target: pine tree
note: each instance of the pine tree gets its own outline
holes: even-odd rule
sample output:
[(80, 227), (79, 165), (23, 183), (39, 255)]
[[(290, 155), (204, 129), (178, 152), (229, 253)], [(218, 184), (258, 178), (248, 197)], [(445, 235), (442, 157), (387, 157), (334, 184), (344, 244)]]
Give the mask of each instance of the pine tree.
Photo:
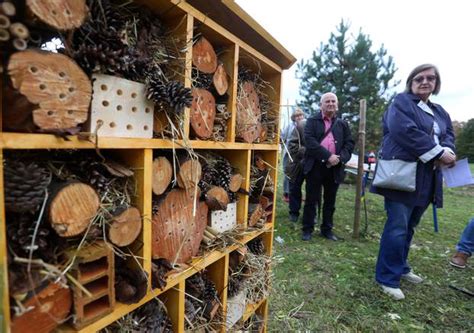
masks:
[(462, 128), (456, 140), (457, 154), (460, 158), (467, 157), (471, 163), (474, 162), (474, 118), (468, 121)]
[(329, 40), (326, 44), (321, 43), (319, 48), (313, 52), (311, 59), (303, 60), (298, 64), (297, 73), (300, 83), (300, 93), (304, 99), (298, 102), (299, 106), (313, 114), (318, 109), (321, 95), (326, 92), (334, 92), (338, 96), (339, 104), (339, 112), (350, 124), (355, 138), (357, 133), (359, 117), (359, 99), (366, 99), (367, 103), (366, 145), (369, 150), (377, 148), (381, 138), (381, 117), (388, 104), (393, 98), (395, 94), (391, 89), (400, 83), (392, 80), (396, 71), (392, 56), (388, 56), (383, 44), (376, 52), (372, 52), (372, 42), (369, 36), (365, 34), (360, 30), (357, 36), (351, 38), (349, 33), (350, 25), (341, 20), (336, 33), (331, 33)]

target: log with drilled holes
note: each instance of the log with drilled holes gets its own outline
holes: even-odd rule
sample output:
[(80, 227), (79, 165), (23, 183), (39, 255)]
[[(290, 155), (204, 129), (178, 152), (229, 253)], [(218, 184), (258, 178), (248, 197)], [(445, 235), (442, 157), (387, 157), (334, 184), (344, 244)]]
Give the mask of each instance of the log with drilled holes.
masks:
[(142, 220), (140, 212), (137, 208), (133, 207), (129, 207), (119, 214), (115, 216), (110, 224), (108, 232), (108, 239), (114, 244), (120, 247), (127, 246), (133, 243), (140, 233), (142, 226)]
[(50, 0), (46, 1), (42, 0), (27, 0), (26, 3), (29, 10), (43, 22), (59, 30), (67, 30), (80, 27), (86, 18), (88, 11), (85, 0)]
[(100, 203), (99, 198), (96, 192), (90, 185), (78, 182), (67, 182), (69, 183), (56, 184), (52, 185), (52, 192), (48, 209), (49, 215), (49, 220), (54, 230), (62, 237), (70, 237), (78, 235), (84, 232), (96, 214)]
[(75, 62), (65, 55), (31, 50), (28, 50), (12, 54), (9, 62), (8, 69), (13, 86), (33, 104), (38, 104), (38, 108), (33, 111), (33, 121), (40, 128), (46, 130), (52, 130), (73, 128), (87, 120), (92, 89), (90, 81), (87, 76)]
[(153, 178), (152, 183), (152, 190), (155, 195), (159, 195), (163, 194), (171, 182), (173, 174), (173, 168), (169, 160), (165, 156), (161, 156), (154, 159), (152, 169)]
[[(158, 211), (153, 217), (152, 222), (152, 253), (154, 259), (165, 258), (171, 262), (182, 263), (186, 262), (198, 253), (200, 243), (207, 225), (208, 209), (207, 205), (203, 202), (196, 201), (199, 196), (199, 190), (195, 198), (193, 191), (189, 192), (181, 189), (174, 189), (167, 194), (163, 201), (159, 204)], [(195, 215), (193, 215), (194, 207), (196, 207)]]
[(212, 135), (214, 125), (214, 121), (216, 113), (216, 108), (215, 99), (211, 93), (205, 89), (193, 88), (192, 91), (193, 99), (191, 107), (190, 121), (192, 130), (198, 138), (207, 139), (211, 137)]
[(260, 138), (262, 127), (260, 123), (261, 119), (261, 113), (259, 99), (258, 95), (252, 82), (246, 81), (241, 86), (238, 93), (237, 102), (236, 132), (238, 138), (242, 139), (244, 142), (251, 143)]
[(193, 45), (192, 54), (192, 63), (196, 68), (202, 72), (206, 73), (211, 74), (215, 72), (217, 67), (217, 56), (215, 52), (213, 47), (206, 38), (202, 37)]

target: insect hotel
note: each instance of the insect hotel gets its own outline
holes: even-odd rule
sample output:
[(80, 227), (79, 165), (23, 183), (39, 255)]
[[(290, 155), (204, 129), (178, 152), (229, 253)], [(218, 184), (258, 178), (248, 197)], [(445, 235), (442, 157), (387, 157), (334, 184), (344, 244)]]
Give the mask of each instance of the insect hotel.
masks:
[(232, 0), (151, 0), (133, 1), (111, 0), (0, 1), (1, 140), (0, 215), (0, 332), (114, 332), (155, 331), (160, 332), (266, 330), (277, 175), (281, 84), (282, 72), (295, 62), (295, 58)]

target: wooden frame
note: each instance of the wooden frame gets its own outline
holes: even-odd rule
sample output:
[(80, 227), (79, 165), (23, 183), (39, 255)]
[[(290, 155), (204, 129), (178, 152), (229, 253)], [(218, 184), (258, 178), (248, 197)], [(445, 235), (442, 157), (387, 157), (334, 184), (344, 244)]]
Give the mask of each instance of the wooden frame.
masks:
[[(189, 109), (185, 110), (184, 137), (174, 141), (159, 139), (115, 138), (102, 137), (87, 141), (72, 135), (69, 141), (47, 134), (16, 133), (0, 131), (0, 156), (3, 160), (3, 150), (46, 149), (105, 149), (120, 159), (128, 166), (134, 169), (139, 191), (134, 203), (144, 217), (143, 227), (139, 239), (141, 245), (135, 254), (142, 258), (141, 264), (149, 277), (151, 272), (151, 240), (152, 190), (151, 186), (153, 155), (154, 150), (192, 148), (198, 150), (216, 150), (240, 170), (244, 179), (242, 186), (248, 192), (250, 185), (250, 169), (253, 151), (262, 154), (267, 162), (276, 168), (278, 168), (279, 132), (275, 141), (270, 144), (253, 144), (236, 142), (236, 106), (238, 66), (244, 65), (256, 70), (260, 69), (264, 79), (271, 83), (272, 88), (267, 92), (275, 106), (274, 112), (278, 116), (281, 97), (281, 85), (282, 71), (295, 62), (294, 58), (237, 5), (226, 0), (216, 2), (215, 13), (204, 14), (187, 2), (176, 0), (136, 0), (146, 5), (158, 14), (162, 14), (165, 23), (176, 28), (174, 33), (182, 35), (187, 51), (185, 58), (185, 71), (181, 77), (186, 88), (191, 86), (192, 41), (195, 27), (199, 25), (198, 31), (211, 41), (225, 48), (221, 58), (229, 78), (229, 98), (227, 106), (231, 116), (228, 122), (228, 130), (224, 142), (189, 140)], [(168, 277), (167, 284), (163, 290), (152, 289), (150, 280), (147, 294), (138, 303), (127, 305), (118, 302), (110, 314), (86, 326), (76, 332), (87, 332), (98, 331), (154, 298), (159, 297), (165, 304), (176, 332), (184, 332), (184, 295), (186, 279), (206, 267), (218, 290), (225, 314), (227, 298), (226, 288), (228, 277), (229, 254), (240, 246), (236, 244), (220, 251), (213, 251), (193, 260), (188, 269)], [(0, 331), (8, 333), (10, 322), (10, 307), (8, 289), (7, 246), (3, 183), (3, 166), (0, 164), (0, 290)], [(271, 43), (278, 54), (278, 60), (267, 57), (259, 47), (238, 37), (245, 29), (251, 30)], [(275, 211), (275, 202), (273, 208), (272, 220), (261, 229), (246, 234), (240, 241), (244, 244), (258, 236), (263, 236), (267, 254), (271, 254)], [(242, 17), (242, 27), (236, 26), (236, 32), (227, 30), (211, 18), (220, 11), (226, 8), (231, 11), (236, 18)], [(237, 207), (237, 223), (246, 227), (249, 204), (247, 196), (239, 194), (239, 201)], [(268, 315), (268, 301), (265, 299), (258, 303), (247, 306), (243, 319), (250, 317), (255, 311), (266, 319)], [(0, 116), (3, 105), (3, 83), (0, 87)], [(62, 325), (58, 331), (75, 331), (70, 325)], [(270, 172), (273, 179), (277, 184), (277, 173), (275, 169)], [(222, 327), (222, 332), (230, 328)]]

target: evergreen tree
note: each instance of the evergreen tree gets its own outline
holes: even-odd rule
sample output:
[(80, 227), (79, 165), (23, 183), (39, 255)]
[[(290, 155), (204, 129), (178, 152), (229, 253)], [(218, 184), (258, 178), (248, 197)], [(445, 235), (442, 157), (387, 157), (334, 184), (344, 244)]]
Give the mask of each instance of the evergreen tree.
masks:
[(462, 158), (467, 157), (471, 163), (474, 162), (474, 118), (468, 121), (462, 128), (456, 140), (456, 145), (458, 158)]
[(304, 99), (298, 102), (299, 106), (314, 113), (319, 106), (320, 97), (323, 93), (331, 91), (337, 94), (339, 102), (339, 108), (341, 115), (350, 123), (355, 139), (358, 130), (359, 112), (359, 99), (366, 99), (367, 103), (366, 140), (367, 149), (377, 149), (382, 135), (381, 122), (382, 115), (388, 104), (393, 98), (395, 93), (389, 91), (400, 82), (392, 82), (396, 69), (391, 56), (387, 56), (387, 52), (382, 45), (375, 53), (371, 51), (372, 43), (368, 35), (363, 34), (361, 29), (356, 37), (351, 40), (348, 32), (350, 25), (341, 20), (336, 34), (331, 33), (328, 43), (320, 45), (319, 49), (313, 51), (312, 58), (306, 61), (304, 59), (298, 64), (297, 73), (300, 83), (300, 93)]

